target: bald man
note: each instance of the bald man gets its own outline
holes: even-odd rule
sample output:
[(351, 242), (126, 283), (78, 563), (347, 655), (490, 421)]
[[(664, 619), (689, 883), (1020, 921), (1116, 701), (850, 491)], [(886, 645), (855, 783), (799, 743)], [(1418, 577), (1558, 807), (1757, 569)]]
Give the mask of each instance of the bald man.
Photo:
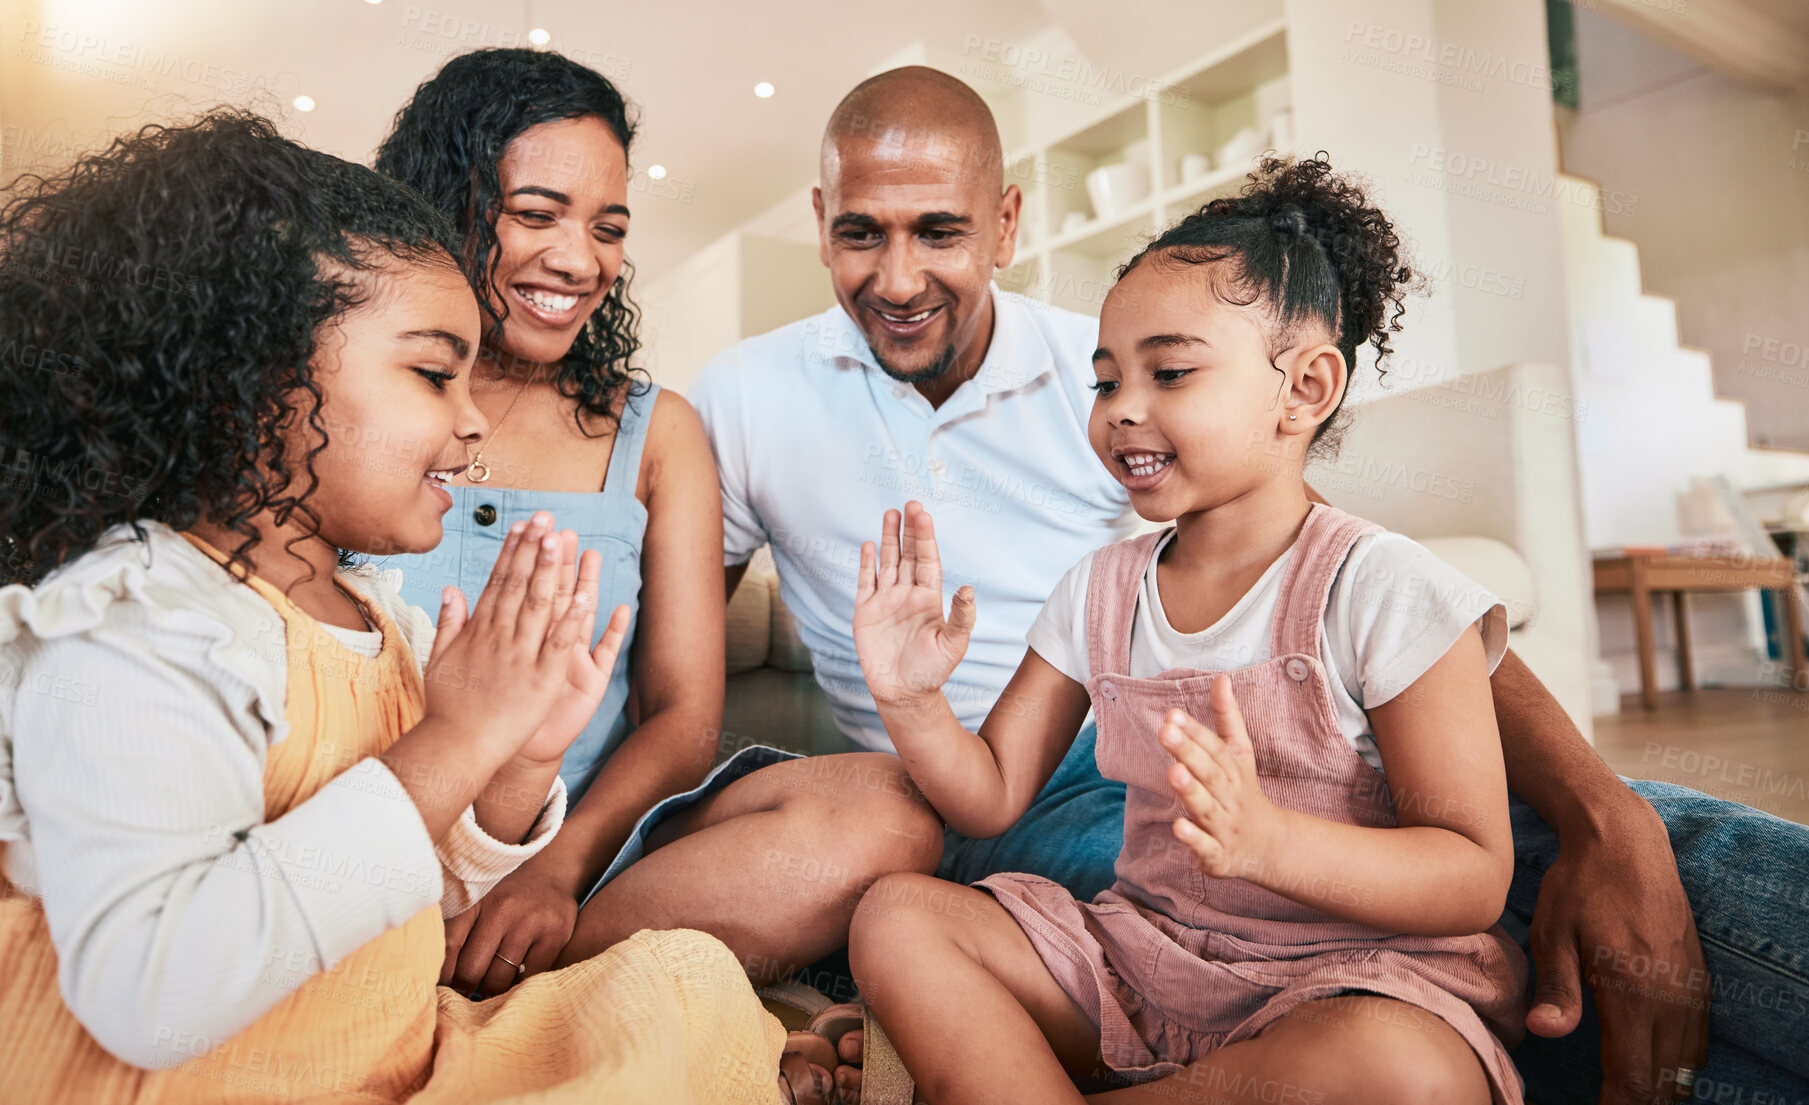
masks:
[[(815, 211), (837, 307), (739, 344), (711, 361), (689, 393), (709, 431), (721, 476), (730, 593), (759, 545), (771, 544), (783, 592), (842, 731), (859, 747), (891, 750), (858, 668), (851, 628), (860, 542), (876, 537), (882, 513), (916, 497), (933, 511), (947, 588), (975, 585), (979, 614), (969, 651), (945, 690), (964, 726), (977, 731), (1023, 656), (1026, 630), (1064, 572), (1088, 552), (1123, 537), (1135, 525), (1124, 492), (1094, 459), (1086, 438), (1097, 321), (1000, 292), (990, 278), (1013, 259), (1022, 196), (1003, 181), (999, 136), (985, 103), (959, 80), (916, 66), (883, 73), (858, 85), (834, 111), (824, 136)], [(1809, 832), (1773, 817), (1667, 784), (1622, 781), (1608, 770), (1530, 671), (1510, 651), (1491, 679), (1510, 783), (1518, 870), (1503, 923), (1530, 951), (1539, 982), (1517, 1057), (1533, 1100), (1627, 1102), (1712, 1090), (1716, 1099), (1809, 1099), (1809, 948), (1789, 909), (1809, 902)], [(946, 835), (939, 875), (965, 883), (1007, 869), (1052, 877), (1084, 901), (1109, 884), (1122, 830), (1122, 786), (1098, 776), (1089, 724), (1021, 824), (991, 842)], [(1715, 1002), (1712, 1038), (1705, 996), (1708, 974), (1744, 998)]]
[[(977, 730), (1023, 657), (1027, 630), (1056, 582), (1086, 552), (1131, 533), (1137, 524), (1124, 489), (1096, 460), (1086, 438), (1097, 320), (997, 291), (991, 275), (1012, 262), (1022, 198), (1017, 186), (1005, 186), (998, 133), (989, 108), (966, 84), (935, 70), (912, 66), (873, 77), (848, 94), (828, 122), (821, 150), (822, 185), (813, 193), (821, 247), (839, 305), (824, 314), (742, 343), (710, 362), (688, 393), (706, 424), (724, 478), (725, 556), (731, 593), (752, 553), (770, 542), (786, 600), (842, 733), (865, 750), (892, 751), (861, 672), (850, 630), (860, 545), (876, 536), (882, 512), (918, 498), (933, 511), (949, 588), (972, 582), (979, 596), (979, 621), (961, 666), (944, 689), (965, 725)], [(1111, 883), (1121, 835), (1124, 788), (1096, 771), (1090, 725), (1020, 826), (993, 841), (946, 837), (942, 874), (969, 882), (995, 870), (1037, 870), (1088, 896)]]

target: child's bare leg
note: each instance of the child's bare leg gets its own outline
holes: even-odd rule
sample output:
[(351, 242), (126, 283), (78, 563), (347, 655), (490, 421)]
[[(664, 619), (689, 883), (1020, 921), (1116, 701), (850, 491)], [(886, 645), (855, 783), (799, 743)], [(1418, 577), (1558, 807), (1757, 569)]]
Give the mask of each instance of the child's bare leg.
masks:
[(849, 952), (853, 971), (868, 1006), (876, 1014), (925, 1098), (939, 1105), (1006, 1100), (1033, 1102), (1081, 1102), (1069, 1072), (1090, 1072), (1097, 1059), (1098, 1029), (1060, 987), (1011, 915), (987, 892), (915, 874), (889, 876), (873, 884), (855, 917)]
[(556, 966), (587, 959), (641, 929), (693, 928), (717, 936), (735, 952), (756, 985), (774, 982), (846, 945), (851, 918), (864, 890), (879, 876), (898, 871), (933, 871), (940, 859), (944, 826), (907, 777), (896, 755), (857, 753), (790, 760), (759, 770), (661, 824), (649, 838), (649, 853), (602, 888), (581, 911), (573, 934)]
[(1168, 1079), (1091, 1096), (1086, 1100), (1103, 1105), (1213, 1105), (1297, 1102), (1335, 1105), (1487, 1105), (1492, 1100), (1487, 1078), (1476, 1054), (1451, 1026), (1425, 1009), (1392, 999), (1366, 994), (1349, 994), (1304, 1004), (1278, 1020), (1254, 1038), (1221, 1048)]

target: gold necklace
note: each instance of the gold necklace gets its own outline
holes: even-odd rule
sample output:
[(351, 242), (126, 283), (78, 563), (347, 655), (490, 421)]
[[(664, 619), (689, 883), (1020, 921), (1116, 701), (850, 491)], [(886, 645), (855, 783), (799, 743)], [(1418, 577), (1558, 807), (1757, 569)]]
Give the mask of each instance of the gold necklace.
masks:
[(534, 378), (532, 372), (521, 386), (502, 417), (497, 423), (485, 443), (479, 447), (468, 468), (467, 477), (474, 484), (484, 484), (490, 477), (490, 468), (481, 461), (483, 450), (490, 441), (494, 440), (501, 427)]

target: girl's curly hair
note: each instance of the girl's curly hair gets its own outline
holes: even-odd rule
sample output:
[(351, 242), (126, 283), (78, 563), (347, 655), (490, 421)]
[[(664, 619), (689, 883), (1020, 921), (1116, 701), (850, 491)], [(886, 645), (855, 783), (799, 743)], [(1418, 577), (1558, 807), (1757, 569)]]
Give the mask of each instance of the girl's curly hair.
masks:
[[(392, 131), (377, 150), (376, 170), (421, 192), (466, 234), (469, 261), (482, 280), (474, 284), (492, 324), (490, 343), (500, 349), (504, 316), (492, 305), (504, 299), (491, 291), (501, 252), (494, 227), (503, 200), (498, 165), (512, 142), (530, 127), (553, 121), (597, 115), (608, 126), (628, 153), (637, 128), (626, 99), (606, 77), (557, 53), (527, 49), (483, 49), (453, 58), (423, 85), (396, 115)], [(577, 401), (573, 416), (581, 432), (587, 432), (585, 413), (611, 422), (617, 391), (632, 384), (637, 371), (628, 364), (639, 348), (639, 313), (628, 295), (633, 267), (628, 261), (559, 364), (553, 382), (563, 397)]]
[[(371, 298), (374, 270), (435, 263), (460, 272), (457, 230), (418, 195), (370, 170), (283, 139), (271, 123), (251, 113), (219, 108), (184, 126), (146, 126), (52, 177), (21, 176), (0, 210), (0, 481), (0, 583), (34, 583), (86, 551), (112, 526), (151, 518), (181, 530), (207, 518), (244, 536), (228, 564), (249, 571), (248, 553), (259, 541), (249, 520), (268, 510), (279, 524), (298, 515), (314, 530), (319, 518), (306, 502), (319, 484), (312, 464), (328, 437), (319, 417), (322, 395), (310, 363), (321, 326)], [(285, 435), (306, 418), (320, 443), (300, 457), (288, 456)]]
[[(1372, 345), (1379, 375), (1385, 376), (1391, 334), (1400, 331), (1406, 295), (1421, 290), (1422, 279), (1409, 267), (1403, 246), (1386, 215), (1370, 203), (1359, 180), (1335, 172), (1323, 151), (1309, 159), (1266, 156), (1238, 196), (1214, 199), (1155, 238), (1116, 272), (1119, 279), (1147, 257), (1160, 264), (1211, 265), (1208, 272), (1214, 294), (1222, 301), (1243, 307), (1260, 303), (1271, 318), (1270, 348), (1277, 351), (1289, 347), (1303, 324), (1321, 324), (1354, 372), (1358, 347)], [(1337, 411), (1314, 433), (1315, 444), (1327, 436)]]

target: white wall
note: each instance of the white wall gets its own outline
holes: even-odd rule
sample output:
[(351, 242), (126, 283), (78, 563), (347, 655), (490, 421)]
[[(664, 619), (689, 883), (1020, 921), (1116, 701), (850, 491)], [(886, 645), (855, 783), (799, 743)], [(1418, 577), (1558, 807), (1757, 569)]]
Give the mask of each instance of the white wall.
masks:
[(739, 232), (728, 234), (633, 293), (643, 312), (641, 361), (656, 382), (683, 392), (709, 360), (744, 338), (760, 334), (826, 309), (834, 300), (827, 271), (820, 265), (814, 245)]
[(1682, 340), (1712, 355), (1718, 394), (1744, 400), (1752, 443), (1809, 451), (1809, 89), (1789, 95), (1747, 86), (1653, 42), (1614, 20), (1578, 6), (1576, 12), (1580, 81), (1580, 109), (1563, 138), (1565, 168), (1637, 199), (1637, 204), (1603, 212), (1607, 232), (1637, 242), (1647, 290), (1676, 299)]
[(682, 392), (710, 358), (741, 339), (739, 235), (730, 234), (633, 292), (642, 310), (642, 361), (656, 382)]

